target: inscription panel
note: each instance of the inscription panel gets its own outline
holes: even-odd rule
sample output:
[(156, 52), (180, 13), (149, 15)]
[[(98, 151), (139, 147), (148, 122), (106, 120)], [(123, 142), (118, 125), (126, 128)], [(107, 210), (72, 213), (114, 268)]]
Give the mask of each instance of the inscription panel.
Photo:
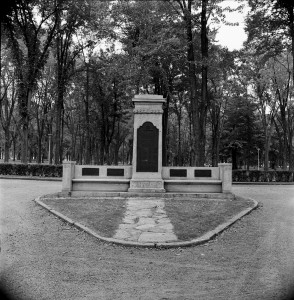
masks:
[(170, 177), (187, 177), (187, 170), (185, 169), (170, 169)]
[(198, 169), (200, 170), (194, 170), (194, 177), (209, 177), (213, 176), (211, 174), (211, 170), (202, 169), (204, 170)]
[(99, 176), (99, 168), (82, 168), (82, 176)]
[(124, 169), (110, 168), (108, 168), (107, 171), (107, 176), (124, 176)]
[(158, 148), (159, 130), (150, 122), (145, 122), (141, 127), (137, 129), (137, 172), (158, 172)]
[(138, 182), (135, 182), (136, 189), (137, 188), (161, 188), (162, 186), (162, 182), (160, 181), (156, 182), (158, 181), (142, 181)]

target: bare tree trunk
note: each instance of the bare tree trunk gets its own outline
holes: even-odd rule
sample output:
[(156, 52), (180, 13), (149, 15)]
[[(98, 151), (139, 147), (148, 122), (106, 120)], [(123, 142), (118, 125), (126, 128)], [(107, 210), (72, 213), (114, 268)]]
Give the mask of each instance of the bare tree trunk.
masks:
[(283, 148), (282, 152), (283, 160), (283, 170), (287, 170), (287, 158), (289, 153), (288, 152), (288, 140), (287, 142), (288, 137), (287, 133), (288, 129), (287, 125), (285, 108), (283, 105), (281, 108), (280, 106), (281, 112), (281, 118), (283, 133)]
[(219, 147), (220, 137), (219, 130), (218, 126), (215, 126), (214, 129), (214, 131), (212, 135), (212, 166), (215, 167), (218, 165), (219, 159)]
[(211, 103), (210, 109), (211, 115), (211, 120), (212, 140), (212, 156), (211, 158), (212, 162), (212, 166), (214, 167), (218, 166), (219, 161), (220, 133), (221, 129), (220, 110), (220, 106), (216, 104), (217, 99), (214, 99)]
[(232, 169), (235, 170), (233, 169), (238, 169), (237, 160), (237, 150), (236, 148), (232, 148)]
[(269, 169), (269, 155), (270, 141), (270, 137), (268, 136), (266, 136), (265, 139), (264, 161), (264, 171), (268, 171)]
[(25, 122), (22, 126), (22, 133), (21, 150), (21, 162), (25, 164), (29, 163), (28, 162), (28, 128), (27, 123), (28, 122), (24, 121)]
[(16, 159), (16, 146), (17, 134), (14, 132), (12, 135), (12, 141), (13, 155), (13, 161), (17, 160)]
[(9, 152), (11, 143), (10, 142), (10, 134), (9, 127), (5, 130), (4, 134), (5, 136), (4, 153), (4, 162), (9, 162)]
[(198, 100), (196, 94), (197, 87), (196, 84), (197, 79), (196, 76), (196, 70), (193, 41), (192, 24), (191, 7), (192, 1), (190, 0), (188, 2), (188, 12), (185, 13), (186, 30), (187, 42), (188, 46), (187, 53), (188, 66), (188, 70), (190, 85), (191, 110), (192, 132), (192, 153), (194, 152), (191, 163), (194, 167), (199, 161), (198, 145), (199, 131), (199, 119)]
[[(292, 143), (290, 143), (289, 148), (289, 169), (290, 171), (294, 170), (294, 162), (293, 151), (293, 147)], [(292, 139), (293, 141), (293, 136)]]
[(40, 165), (42, 158), (42, 136), (39, 136), (38, 139), (38, 150), (37, 159), (37, 163), (39, 163)]
[(25, 164), (29, 163), (28, 162), (28, 143), (29, 123), (29, 116), (31, 100), (32, 95), (32, 91), (26, 91), (24, 87), (22, 87), (21, 99), (19, 100), (21, 101), (20, 106), (20, 111), (22, 127), (22, 131), (21, 152), (21, 162)]
[(207, 94), (207, 89), (208, 67), (208, 49), (207, 26), (207, 0), (202, 0), (201, 24), (201, 45), (202, 65), (201, 72), (202, 72), (201, 95), (201, 101), (199, 107), (199, 130), (198, 151), (199, 155), (198, 166), (203, 166), (205, 162), (205, 156), (206, 134), (206, 128), (207, 106), (208, 99)]
[(119, 151), (121, 143), (120, 142), (120, 122), (118, 119), (117, 132), (116, 137), (113, 149), (114, 150), (113, 157), (114, 165), (118, 165), (119, 159)]
[(182, 153), (181, 140), (181, 111), (179, 107), (179, 111), (177, 115), (178, 121), (178, 165), (181, 166), (183, 165)]
[(167, 166), (168, 165), (167, 158), (167, 139), (168, 121), (168, 116), (169, 110), (170, 98), (169, 93), (167, 93), (166, 98), (166, 103), (163, 112), (162, 125), (162, 162), (163, 166)]
[(271, 140), (272, 132), (274, 127), (274, 123), (272, 118), (269, 129), (267, 126), (265, 129), (265, 142), (264, 165), (264, 170), (267, 171), (269, 170), (269, 155)]
[(84, 134), (80, 132), (80, 141), (79, 150), (78, 159), (79, 157), (78, 162), (78, 164), (82, 165), (83, 164), (83, 160), (84, 146)]
[(61, 137), (62, 125), (62, 119), (63, 99), (63, 93), (62, 88), (59, 88), (58, 91), (58, 95), (56, 104), (55, 119), (55, 127), (56, 125), (55, 132), (55, 149), (54, 162), (56, 165), (61, 163), (60, 158), (61, 149), (62, 145)]
[(101, 134), (100, 142), (99, 153), (99, 157), (100, 165), (103, 165), (105, 161), (104, 157), (105, 155), (105, 137)]
[(292, 84), (294, 84), (294, 20), (293, 3), (291, 8), (290, 6), (288, 10), (289, 16), (290, 31), (292, 46), (291, 44), (292, 58)]
[(85, 109), (86, 127), (86, 139), (85, 160), (85, 164), (90, 164), (91, 159), (90, 138), (90, 126), (89, 107), (89, 66), (87, 62), (86, 64), (86, 68), (87, 66), (86, 73), (86, 86), (85, 105)]

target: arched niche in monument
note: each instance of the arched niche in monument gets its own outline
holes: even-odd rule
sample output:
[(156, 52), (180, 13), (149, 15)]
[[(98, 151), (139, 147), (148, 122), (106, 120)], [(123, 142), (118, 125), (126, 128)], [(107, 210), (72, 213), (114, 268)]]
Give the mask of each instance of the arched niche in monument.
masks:
[(159, 130), (152, 123), (147, 121), (141, 126), (137, 130), (137, 165), (136, 163), (137, 168), (136, 172), (158, 172), (158, 152)]

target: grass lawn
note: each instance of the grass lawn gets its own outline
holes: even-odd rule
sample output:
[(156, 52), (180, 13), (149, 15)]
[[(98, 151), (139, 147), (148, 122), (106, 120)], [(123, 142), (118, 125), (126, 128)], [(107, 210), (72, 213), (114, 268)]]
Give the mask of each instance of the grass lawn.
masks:
[(60, 199), (56, 198), (54, 199), (42, 199), (42, 202), (57, 211), (72, 219), (73, 221), (78, 222), (97, 232), (99, 234), (106, 237), (112, 237), (119, 225), (122, 221), (126, 208), (126, 199)]
[[(191, 200), (171, 199), (165, 199), (165, 209), (166, 213), (174, 227), (174, 232), (177, 236), (179, 241), (187, 241), (198, 238), (209, 231), (214, 229), (219, 225), (225, 222), (245, 209), (253, 206), (253, 201), (238, 198), (234, 200), (208, 199), (195, 199)], [(45, 204), (75, 221), (85, 225), (89, 228), (95, 231), (100, 235), (106, 237), (113, 237), (118, 227), (122, 222), (127, 207), (126, 203), (128, 199), (120, 199), (114, 198), (110, 199), (72, 198), (63, 199), (51, 197), (48, 199), (41, 199)]]
[(245, 209), (254, 205), (250, 200), (214, 200), (210, 199), (176, 200), (170, 200), (165, 200), (165, 209), (168, 216), (174, 226), (174, 231), (180, 241), (188, 241), (199, 237), (221, 224), (225, 222)]

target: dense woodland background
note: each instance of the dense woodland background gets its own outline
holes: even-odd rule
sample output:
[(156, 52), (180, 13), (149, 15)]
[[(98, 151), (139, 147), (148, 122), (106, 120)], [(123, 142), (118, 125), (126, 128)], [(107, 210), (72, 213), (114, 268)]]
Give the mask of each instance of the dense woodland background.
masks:
[[(30, 162), (59, 164), (65, 159), (76, 161), (80, 164), (130, 164), (132, 144), (132, 96), (141, 93), (160, 94), (167, 98), (163, 116), (163, 165), (209, 165), (216, 166), (218, 162), (233, 162), (233, 169), (256, 167), (260, 158), (260, 166), (266, 170), (270, 168), (294, 169), (294, 112), (293, 67), (294, 39), (293, 2), (289, 0), (248, 0), (250, 11), (246, 18), (246, 28), (248, 39), (240, 51), (231, 51), (219, 45), (215, 39), (216, 31), (221, 21), (230, 22), (224, 18), (230, 7), (223, 8), (219, 0), (130, 1), (66, 0), (6, 0), (1, 5), (1, 115), (0, 136), (1, 158), (6, 162), (19, 160), (26, 164)], [(245, 1), (240, 1), (240, 10)]]

